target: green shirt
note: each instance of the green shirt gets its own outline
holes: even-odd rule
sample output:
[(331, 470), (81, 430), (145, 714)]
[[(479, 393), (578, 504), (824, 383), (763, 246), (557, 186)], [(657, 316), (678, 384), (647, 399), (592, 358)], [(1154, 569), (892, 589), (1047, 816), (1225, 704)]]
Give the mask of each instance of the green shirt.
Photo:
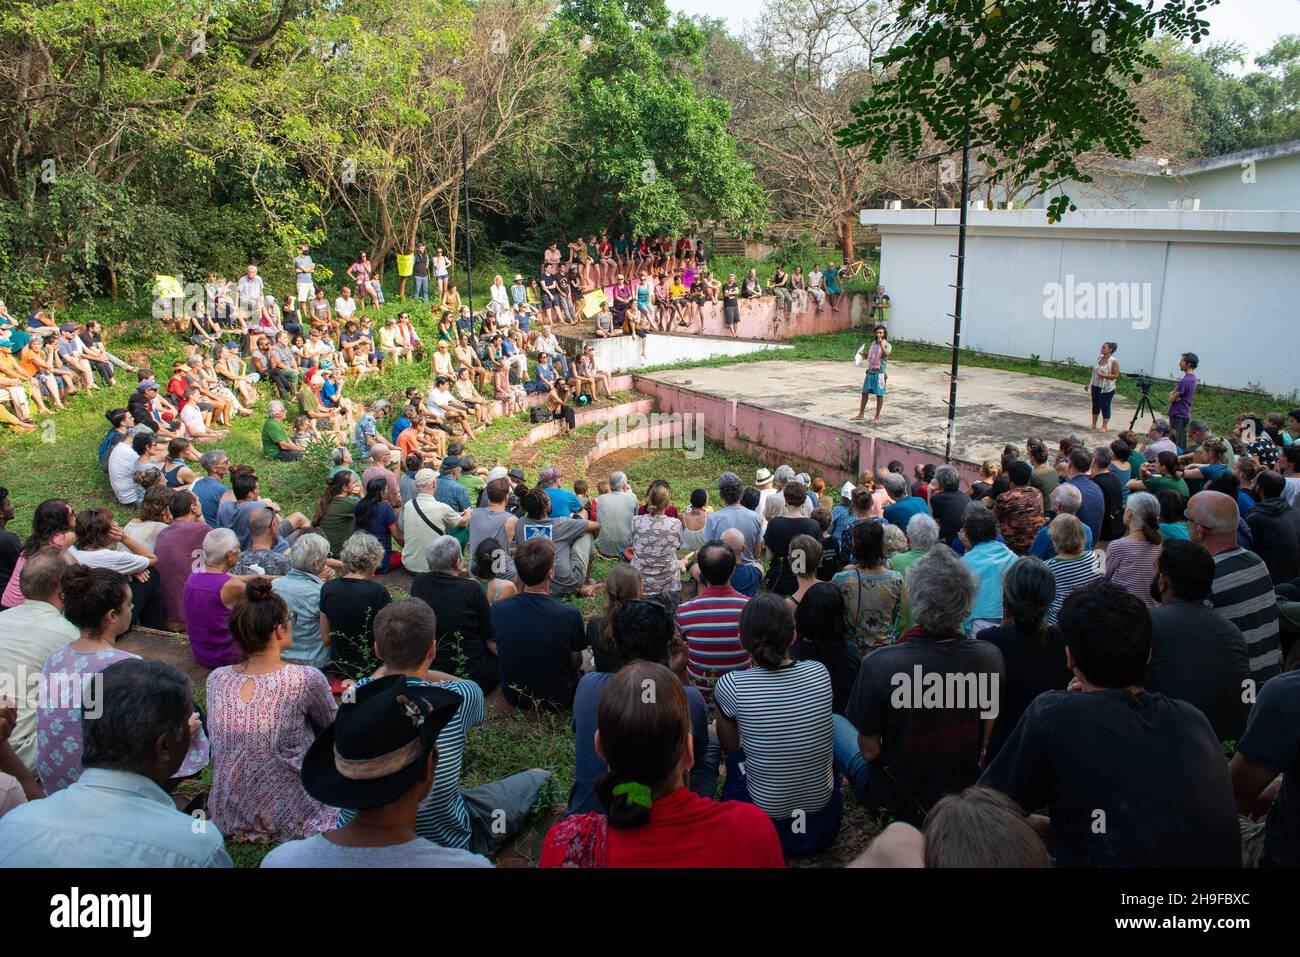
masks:
[(1186, 499), (1189, 495), (1189, 490), (1185, 481), (1181, 479), (1175, 479), (1168, 476), (1153, 475), (1144, 480), (1144, 484), (1147, 490), (1153, 494), (1161, 490), (1170, 489), (1176, 491)]
[(265, 421), (262, 431), (262, 441), (264, 455), (275, 458), (281, 450), (280, 442), (289, 441), (289, 437), (282, 422), (274, 418), (268, 417)]

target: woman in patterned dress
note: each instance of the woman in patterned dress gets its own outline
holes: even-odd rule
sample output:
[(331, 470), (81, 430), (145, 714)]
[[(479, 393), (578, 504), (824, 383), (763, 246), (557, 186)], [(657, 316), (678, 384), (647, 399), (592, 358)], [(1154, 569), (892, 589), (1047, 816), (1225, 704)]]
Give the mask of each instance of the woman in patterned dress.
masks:
[(679, 519), (665, 514), (670, 502), (670, 493), (666, 485), (655, 484), (648, 490), (645, 513), (633, 517), (631, 527), (632, 564), (642, 576), (642, 590), (646, 598), (663, 604), (674, 613), (680, 600), (681, 573), (677, 558), (677, 551), (681, 544), (683, 527)]
[[(116, 647), (117, 639), (129, 629), (132, 613), (132, 594), (126, 575), (104, 567), (73, 565), (65, 572), (62, 584), (65, 617), (82, 632), (79, 638), (56, 650), (45, 662), (41, 671), (52, 698), (36, 710), (37, 746), (37, 773), (48, 796), (76, 782), (83, 771), (82, 706), (93, 707), (93, 701), (82, 694), (94, 693), (95, 683), (85, 681), (86, 676), (97, 674), (116, 662), (140, 657)], [(209, 745), (197, 712), (191, 717), (191, 746), (173, 780), (197, 774), (208, 763)]]
[(223, 835), (240, 840), (283, 840), (307, 837), (335, 826), (339, 813), (310, 797), (300, 782), (301, 760), (319, 732), (333, 722), (337, 710), (327, 679), (319, 669), (284, 662), (280, 656), (292, 643), (292, 624), (286, 602), (272, 590), (270, 579), (258, 577), (248, 582), (246, 596), (230, 614), (230, 632), (246, 656), (241, 663), (216, 669), (208, 677), (206, 686), (213, 761), (213, 781), (208, 807), (211, 818)]

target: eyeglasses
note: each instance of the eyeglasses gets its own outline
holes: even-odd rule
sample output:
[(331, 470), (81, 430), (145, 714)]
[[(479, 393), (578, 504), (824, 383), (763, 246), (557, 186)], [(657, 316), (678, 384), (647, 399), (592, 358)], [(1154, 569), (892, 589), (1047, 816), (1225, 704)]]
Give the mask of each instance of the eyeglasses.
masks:
[(1204, 529), (1206, 526), (1192, 519), (1189, 512), (1185, 510), (1183, 517), (1189, 525), (1193, 525)]

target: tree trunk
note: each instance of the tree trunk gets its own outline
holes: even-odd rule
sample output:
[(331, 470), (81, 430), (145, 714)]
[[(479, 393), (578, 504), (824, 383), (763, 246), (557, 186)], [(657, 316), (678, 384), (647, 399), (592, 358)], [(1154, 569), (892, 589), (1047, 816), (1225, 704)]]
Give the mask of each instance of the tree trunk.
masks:
[(115, 269), (110, 263), (107, 268), (110, 288), (110, 299), (113, 304), (116, 304), (118, 300), (118, 283)]
[(854, 248), (855, 221), (851, 214), (842, 219), (837, 229), (839, 236), (839, 243), (845, 263), (853, 262), (856, 258)]

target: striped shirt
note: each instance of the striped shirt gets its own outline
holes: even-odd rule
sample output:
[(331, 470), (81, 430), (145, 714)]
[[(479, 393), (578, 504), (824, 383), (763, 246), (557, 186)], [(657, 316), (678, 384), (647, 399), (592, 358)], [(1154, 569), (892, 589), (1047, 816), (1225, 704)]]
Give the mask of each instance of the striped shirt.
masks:
[(1240, 548), (1234, 548), (1214, 555), (1216, 569), (1210, 601), (1216, 611), (1238, 627), (1244, 637), (1252, 677), (1260, 684), (1280, 671), (1279, 615), (1271, 577), (1263, 560), (1253, 552)]
[(1122, 587), (1143, 601), (1150, 608), (1160, 605), (1151, 595), (1151, 584), (1155, 577), (1161, 546), (1126, 536), (1109, 542), (1105, 554), (1105, 578), (1112, 583)]
[(1055, 624), (1060, 609), (1066, 599), (1074, 590), (1091, 584), (1101, 576), (1098, 566), (1096, 554), (1090, 550), (1075, 558), (1064, 558), (1058, 555), (1051, 558), (1045, 563), (1052, 572), (1056, 582), (1056, 593), (1047, 618), (1048, 623)]
[[(430, 793), (417, 809), (416, 834), (436, 844), (447, 848), (468, 849), (471, 841), (471, 823), (468, 808), (459, 787), (468, 729), (483, 722), (485, 717), (483, 692), (477, 683), (460, 679), (437, 683), (407, 676), (410, 685), (441, 688), (460, 694), (464, 701), (436, 738), (437, 760), (434, 780)], [(341, 810), (339, 826), (347, 823), (356, 815), (354, 810)], [(357, 686), (367, 683), (370, 679), (362, 679)]]
[(825, 667), (819, 662), (807, 659), (776, 670), (760, 667), (727, 673), (718, 681), (714, 695), (719, 714), (737, 722), (743, 743), (743, 770), (751, 799), (774, 820), (786, 820), (799, 810), (811, 815), (823, 809), (832, 797), (833, 783), (832, 683)]
[(736, 669), (745, 669), (751, 666), (750, 656), (739, 641), (739, 618), (749, 598), (728, 585), (711, 586), (702, 590), (696, 598), (681, 604), (677, 612), (677, 624), (688, 649), (687, 672), (689, 680), (710, 701), (715, 683), (723, 674)]

